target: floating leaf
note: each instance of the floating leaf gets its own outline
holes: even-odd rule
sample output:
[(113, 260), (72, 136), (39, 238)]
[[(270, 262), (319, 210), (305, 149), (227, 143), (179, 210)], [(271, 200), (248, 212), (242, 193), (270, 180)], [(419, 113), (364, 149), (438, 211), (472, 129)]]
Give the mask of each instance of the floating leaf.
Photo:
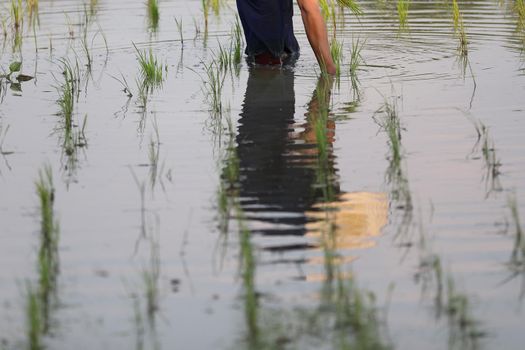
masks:
[(33, 77), (28, 75), (20, 74), (15, 78), (20, 82), (24, 82), (29, 81), (35, 78)]
[(9, 69), (11, 73), (18, 72), (20, 71), (22, 63), (20, 62), (14, 62), (10, 64)]

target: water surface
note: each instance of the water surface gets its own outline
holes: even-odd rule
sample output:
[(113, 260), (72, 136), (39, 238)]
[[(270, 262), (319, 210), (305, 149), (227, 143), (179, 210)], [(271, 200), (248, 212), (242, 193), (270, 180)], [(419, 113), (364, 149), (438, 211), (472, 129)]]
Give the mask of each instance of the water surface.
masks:
[[(27, 348), (26, 281), (38, 282), (37, 261), (40, 229), (39, 204), (34, 184), (43, 165), (50, 164), (54, 176), (56, 217), (60, 224), (59, 258), (60, 268), (50, 330), (43, 340), (48, 349), (211, 348), (339, 348), (360, 334), (352, 323), (341, 322), (345, 296), (375, 295), (368, 311), (380, 321), (370, 334), (385, 346), (403, 349), (491, 348), (522, 349), (523, 266), (512, 270), (510, 263), (515, 241), (515, 227), (508, 200), (515, 195), (519, 214), (524, 215), (524, 42), (510, 1), (459, 1), (469, 41), (468, 62), (459, 57), (451, 10), (445, 2), (411, 1), (407, 28), (400, 30), (395, 5), (382, 1), (358, 1), (364, 13), (359, 19), (349, 13), (337, 19), (337, 36), (344, 46), (343, 73), (338, 82), (320, 78), (297, 11), (294, 21), (302, 52), (295, 65), (281, 69), (254, 68), (243, 62), (225, 75), (220, 118), (206, 101), (206, 67), (221, 47), (228, 47), (235, 18), (235, 2), (226, 1), (217, 15), (210, 11), (207, 35), (200, 1), (161, 1), (158, 29), (153, 31), (144, 1), (95, 1), (90, 21), (81, 1), (43, 1), (39, 2), (39, 25), (33, 30), (26, 15), (20, 47), (7, 19), (8, 34), (1, 39), (0, 67), (5, 70), (12, 61), (22, 60), (22, 72), (36, 78), (21, 84), (21, 92), (4, 83), (0, 108), (0, 278), (0, 338), (3, 349)], [(81, 88), (73, 116), (78, 131), (86, 117), (85, 136), (88, 144), (72, 155), (65, 151), (57, 89), (63, 82), (63, 58), (79, 62)], [(148, 95), (146, 104), (138, 97), (139, 68), (133, 43), (141, 50), (150, 48), (167, 67), (164, 84)], [(392, 168), (391, 140), (381, 126), (385, 101), (397, 107), (403, 158), (398, 168)], [(152, 253), (160, 258), (158, 307), (152, 324), (148, 323), (142, 271), (151, 267)], [(447, 281), (455, 281), (451, 296), (468, 299), (468, 339), (461, 339), (461, 326), (451, 318), (447, 289)], [(358, 39), (364, 43), (357, 85), (348, 74), (351, 46)], [(495, 162), (486, 159), (475, 126), (485, 124), (488, 149)], [(89, 73), (82, 43), (84, 27), (93, 59)], [(247, 256), (254, 258), (254, 275), (247, 274)], [(184, 42), (180, 40), (174, 17), (182, 21)], [(128, 98), (121, 89), (125, 78), (134, 97)], [(8, 19), (8, 1), (1, 2), (2, 15)], [(239, 226), (249, 231), (249, 245), (239, 231)], [(441, 285), (435, 274), (438, 261), (442, 270)]]

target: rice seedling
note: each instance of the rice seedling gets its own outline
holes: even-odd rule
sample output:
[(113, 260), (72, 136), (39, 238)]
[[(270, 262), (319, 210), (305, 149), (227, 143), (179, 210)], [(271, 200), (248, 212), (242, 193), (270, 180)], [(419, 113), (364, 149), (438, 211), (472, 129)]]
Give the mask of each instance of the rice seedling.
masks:
[(228, 47), (224, 47), (219, 41), (218, 46), (218, 51), (214, 55), (214, 61), (219, 69), (225, 73), (225, 72), (234, 68), (236, 73), (238, 74), (242, 57), (241, 49), (243, 41), (242, 40), (242, 33), (239, 22), (237, 21), (234, 26), (232, 30), (231, 35), (232, 39)]
[[(160, 223), (158, 215), (154, 215), (155, 221), (154, 233), (141, 228), (141, 235), (137, 241), (134, 254), (137, 254), (140, 242), (146, 237), (150, 248), (149, 249), (147, 260), (143, 262), (142, 266), (138, 272), (139, 274), (138, 285), (130, 294), (133, 305), (133, 321), (135, 329), (136, 343), (136, 349), (159, 349), (156, 328), (157, 315), (160, 309), (160, 267), (161, 269), (159, 231)], [(146, 345), (146, 335), (149, 335), (151, 344)], [(134, 181), (138, 182), (136, 176), (132, 170)], [(145, 183), (143, 180), (141, 188), (145, 188)]]
[[(330, 211), (329, 207), (325, 206), (323, 209), (324, 213), (323, 224), (321, 227), (321, 245), (323, 253), (324, 273), (324, 277), (327, 284), (325, 287), (325, 292), (329, 293), (325, 297), (331, 298), (332, 288), (332, 284), (340, 277), (342, 277), (338, 268), (338, 260), (336, 228), (336, 221), (334, 213)], [(331, 202), (333, 198), (325, 191), (324, 191), (322, 200), (326, 203)]]
[(335, 39), (336, 38), (337, 26), (337, 13), (335, 5), (335, 0), (320, 0), (319, 3), (321, 10), (321, 12), (324, 18), (327, 23), (331, 23), (332, 27), (333, 38)]
[(402, 129), (398, 115), (396, 98), (394, 96), (390, 101), (386, 99), (383, 105), (380, 109), (379, 112), (383, 113), (384, 118), (379, 123), (380, 127), (387, 133), (390, 148), (389, 151), (389, 158), (390, 164), (389, 169), (391, 169), (390, 173), (397, 173), (401, 171), (401, 162), (403, 158), (403, 154), (401, 142), (401, 131)]
[(14, 152), (5, 151), (3, 147), (5, 140), (6, 137), (10, 127), (9, 124), (4, 131), (2, 124), (0, 124), (0, 155), (5, 156), (13, 153)]
[(209, 5), (213, 11), (215, 15), (215, 16), (219, 16), (221, 7), (222, 7), (222, 0), (207, 0), (209, 3)]
[(149, 52), (145, 50), (141, 52), (134, 43), (133, 45), (137, 53), (137, 58), (139, 63), (141, 76), (142, 80), (146, 87), (157, 87), (161, 85), (164, 79), (163, 71), (167, 70), (167, 66), (160, 63), (157, 58), (153, 53), (153, 50), (150, 48)]
[(423, 291), (424, 293), (431, 283), (435, 285), (434, 304), (435, 319), (440, 320), (445, 317), (448, 329), (448, 349), (478, 349), (482, 338), (487, 336), (486, 332), (483, 328), (480, 320), (475, 318), (470, 297), (466, 292), (458, 290), (456, 286), (456, 280), (452, 274), (443, 268), (441, 257), (433, 251), (427, 241), (427, 234), (423, 229), (420, 218), (420, 242), (418, 246), (420, 250), (420, 265), (419, 270), (415, 277), (417, 282), (422, 281)]
[(78, 77), (77, 77), (74, 69), (71, 65), (69, 61), (63, 60), (63, 69), (64, 80), (58, 89), (59, 89), (60, 97), (58, 101), (60, 109), (60, 115), (63, 117), (64, 127), (66, 131), (66, 134), (71, 134), (73, 126), (73, 119), (74, 107), (78, 90)]
[(23, 38), (22, 31), (20, 30), (18, 30), (14, 32), (12, 38), (12, 49), (13, 53), (17, 52), (21, 53), (22, 51)]
[(34, 11), (37, 11), (38, 9), (39, 4), (39, 0), (26, 0), (27, 6), (27, 11), (30, 13)]
[(40, 206), (41, 222), (41, 237), (46, 245), (55, 243), (55, 240), (58, 228), (54, 219), (54, 213), (53, 208), (55, 196), (55, 191), (53, 181), (51, 166), (45, 166), (39, 173), (39, 179), (35, 184)]
[(176, 68), (176, 76), (179, 74), (183, 74), (184, 70), (184, 50), (181, 46), (181, 49), (179, 55), (179, 59)]
[(232, 125), (230, 119), (228, 119), (229, 136), (230, 135), (226, 151), (226, 155), (224, 161), (224, 168), (222, 174), (222, 178), (225, 182), (230, 192), (233, 192), (237, 187), (239, 179), (239, 171), (240, 165), (237, 153), (236, 148), (234, 137), (234, 133), (232, 129)]
[(23, 21), (23, 11), (22, 0), (11, 0), (11, 19), (13, 27), (15, 31), (19, 31), (21, 29)]
[(459, 36), (458, 53), (459, 51), (461, 57), (467, 57), (468, 55), (468, 41), (463, 21), (460, 22)]
[(374, 4), (376, 8), (385, 12), (388, 8), (388, 0), (376, 0), (374, 3)]
[(218, 53), (216, 55), (216, 62), (217, 62), (220, 69), (224, 71), (228, 70), (232, 65), (232, 59), (231, 50), (222, 46), (221, 43), (218, 43), (219, 47), (218, 49)]
[(192, 17), (193, 27), (194, 25), (194, 30), (195, 34), (193, 40), (195, 41), (200, 34), (201, 32), (200, 24), (196, 18), (194, 17)]
[(201, 5), (203, 13), (205, 26), (205, 31), (207, 34), (208, 28), (209, 14), (210, 4), (210, 0), (201, 0)]
[(179, 21), (176, 17), (175, 20), (178, 32), (179, 32), (179, 37), (181, 42), (182, 48), (184, 44), (183, 29), (183, 24), (182, 17)]
[(525, 267), (525, 241), (523, 231), (521, 224), (519, 212), (519, 208), (515, 194), (511, 194), (508, 198), (507, 202), (510, 212), (510, 216), (512, 221), (513, 227), (514, 242), (512, 254), (511, 255), (510, 266), (515, 269), (519, 269), (523, 270)]
[(41, 335), (43, 326), (41, 316), (41, 309), (39, 292), (32, 287), (28, 282), (26, 289), (26, 323), (27, 331), (28, 347), (26, 347), (30, 350), (41, 350), (44, 348), (42, 342)]
[(489, 129), (482, 121), (475, 119), (471, 119), (477, 134), (477, 139), (469, 155), (469, 157), (476, 159), (482, 158), (485, 171), (483, 177), (486, 183), (487, 191), (488, 196), (493, 190), (500, 191), (501, 189), (501, 185), (499, 179), (501, 163), (498, 159), (494, 142), (490, 135)]
[[(253, 245), (251, 239), (251, 232), (246, 222), (245, 214), (238, 200), (239, 192), (238, 183), (239, 179), (240, 163), (237, 152), (234, 127), (230, 118), (227, 118), (228, 139), (224, 144), (224, 153), (221, 153), (220, 158), (221, 174), (217, 193), (220, 239), (226, 242), (230, 223), (230, 218), (232, 215), (236, 218), (238, 235), (240, 272), (242, 281), (245, 323), (247, 327), (247, 335), (246, 340), (251, 348), (260, 348), (261, 344), (260, 340), (259, 317), (259, 298), (256, 288), (256, 260)], [(222, 247), (226, 247), (225, 243)]]
[(250, 338), (253, 343), (257, 342), (258, 333), (257, 318), (257, 296), (255, 288), (255, 260), (253, 252), (253, 248), (250, 241), (250, 231), (245, 227), (241, 227), (241, 251), (243, 271), (243, 279), (245, 291), (245, 304), (246, 320), (249, 328)]
[[(86, 59), (86, 66), (88, 70), (89, 71), (90, 71), (92, 67), (92, 63), (93, 59), (90, 49), (87, 36), (88, 30), (88, 25), (86, 22), (83, 27), (83, 33), (81, 39), (81, 47), (85, 55)], [(86, 16), (86, 20), (87, 22), (87, 18)]]
[(461, 14), (457, 0), (453, 0), (452, 2), (453, 22), (454, 28), (454, 32), (457, 33), (459, 29), (460, 25), (460, 21), (462, 20), (461, 15)]
[(333, 294), (333, 301), (335, 312), (335, 323), (334, 327), (337, 335), (336, 342), (337, 348), (342, 349), (390, 349), (391, 346), (385, 339), (378, 310), (375, 304), (375, 297), (372, 293), (360, 290), (355, 281), (346, 281), (343, 276), (339, 276)]
[(150, 324), (155, 324), (155, 316), (159, 308), (160, 288), (159, 290), (160, 270), (160, 246), (157, 238), (150, 237), (150, 252), (149, 263), (143, 268), (141, 273), (144, 291), (143, 289), (146, 305), (146, 312)]
[(147, 10), (150, 27), (155, 31), (158, 27), (160, 15), (159, 11), (158, 2), (157, 0), (148, 0), (147, 3)]
[[(221, 174), (216, 194), (217, 222), (217, 227), (220, 234), (220, 239), (226, 243), (228, 236), (232, 211), (235, 206), (235, 202), (238, 195), (239, 167), (240, 165), (235, 142), (235, 134), (231, 118), (226, 117), (227, 125), (228, 139), (223, 147), (219, 140), (221, 154), (219, 163), (221, 168), (220, 174)], [(220, 138), (223, 127), (221, 124), (217, 126), (219, 139)], [(222, 258), (225, 256), (225, 250), (223, 250)], [(227, 247), (224, 243), (223, 247)]]
[(240, 17), (236, 16), (234, 27), (232, 31), (233, 35), (233, 60), (232, 60), (235, 65), (239, 65), (241, 63), (242, 55), (242, 50), (243, 42), (242, 31), (240, 23), (239, 18)]
[(207, 78), (207, 79), (204, 83), (205, 92), (207, 101), (210, 106), (211, 112), (216, 116), (220, 116), (223, 110), (222, 99), (222, 90), (225, 76), (222, 72), (220, 64), (214, 61), (208, 65), (204, 66)]
[(40, 314), (42, 326), (42, 332), (47, 333), (49, 329), (50, 317), (51, 297), (56, 290), (56, 282), (59, 271), (58, 243), (59, 239), (59, 225), (55, 218), (53, 206), (54, 206), (55, 192), (51, 168), (46, 165), (39, 173), (39, 178), (35, 184), (40, 204), (40, 216), (41, 220), (39, 253), (38, 254), (38, 273), (39, 277), (38, 294), (40, 306)]
[(399, 25), (401, 29), (403, 29), (407, 27), (409, 8), (410, 4), (410, 0), (397, 0), (397, 6), (396, 4), (398, 15)]
[(1, 26), (4, 39), (4, 44), (8, 34), (7, 27), (7, 18), (3, 16), (1, 17), (0, 18), (0, 26)]
[(338, 11), (337, 5), (341, 11), (345, 9), (349, 9), (354, 15), (359, 16), (363, 14), (363, 13), (356, 1), (352, 0), (320, 0), (319, 3), (325, 21), (330, 22), (332, 26), (333, 38), (337, 37), (336, 36), (337, 28), (337, 20)]
[(472, 314), (472, 307), (469, 298), (465, 293), (457, 291), (455, 285), (455, 281), (450, 275), (447, 281), (447, 293), (446, 304), (447, 320), (449, 331), (449, 344), (450, 348), (470, 349), (479, 349), (479, 340), (487, 334), (480, 328), (480, 322), (476, 320)]
[(221, 235), (221, 238), (226, 238), (229, 231), (230, 223), (231, 201), (228, 195), (228, 190), (226, 186), (223, 181), (220, 181), (216, 194), (217, 218), (217, 226), (218, 230)]
[(121, 79), (118, 78), (112, 75), (110, 75), (110, 76), (121, 84), (123, 89), (122, 90), (126, 95), (129, 98), (133, 97), (133, 94), (125, 77), (121, 72)]
[(339, 78), (341, 73), (341, 64), (343, 60), (343, 43), (338, 41), (334, 36), (330, 44), (330, 49), (331, 55), (335, 65), (336, 65), (336, 77)]
[(69, 38), (72, 39), (73, 39), (75, 35), (74, 26), (68, 14), (67, 13), (63, 14), (65, 15), (66, 22), (68, 29)]
[(8, 81), (6, 80), (4, 80), (4, 78), (0, 76), (0, 104), (2, 104), (4, 100), (7, 90)]
[(349, 9), (354, 15), (359, 16), (363, 14), (363, 11), (355, 0), (336, 0), (340, 7)]
[[(315, 316), (322, 324), (329, 325), (326, 329), (334, 343), (333, 348), (342, 349), (387, 349), (391, 348), (384, 336), (379, 312), (375, 304), (375, 298), (373, 294), (359, 289), (355, 280), (348, 279), (348, 274), (343, 273), (340, 254), (337, 250), (337, 221), (335, 213), (328, 205), (323, 208), (324, 214), (324, 222), (321, 228), (321, 244), (324, 260), (324, 282), (321, 293), (322, 299)], [(333, 200), (325, 196), (326, 202)]]
[(402, 128), (398, 112), (397, 101), (397, 97), (392, 97), (391, 100), (386, 99), (383, 105), (376, 113), (381, 113), (384, 117), (378, 121), (374, 115), (374, 118), (380, 127), (387, 135), (389, 149), (387, 158), (389, 163), (386, 172), (386, 177), (387, 181), (391, 186), (391, 194), (392, 198), (397, 204), (396, 208), (402, 212), (401, 218), (398, 227), (396, 237), (406, 237), (410, 230), (413, 219), (413, 207), (412, 196), (406, 171), (404, 162), (404, 152), (402, 144)]
[(469, 119), (472, 123), (475, 129), (477, 136), (477, 138), (475, 144), (472, 149), (471, 153), (475, 153), (477, 151), (482, 140), (486, 138), (488, 133), (488, 129), (485, 124), (481, 121), (477, 119)]
[(35, 24), (39, 24), (39, 17), (38, 13), (39, 7), (39, 0), (27, 0), (26, 8), (27, 7), (26, 11), (27, 11), (29, 17), (29, 21), (34, 30)]
[[(328, 115), (324, 112), (320, 112), (316, 117), (315, 126), (316, 138), (318, 154), (318, 158), (321, 164), (318, 169), (326, 169), (326, 164), (328, 160), (329, 145), (327, 136), (328, 130), (326, 125), (328, 120)], [(321, 178), (325, 179), (328, 177), (324, 176)], [(321, 183), (325, 183), (327, 181), (320, 181)]]
[[(430, 248), (423, 243), (419, 247), (421, 251), (421, 260), (419, 270), (416, 276), (416, 281), (422, 281), (423, 292), (428, 288), (430, 284), (435, 284), (434, 307), (435, 316), (438, 320), (446, 317), (448, 329), (448, 343), (450, 349), (477, 349), (481, 338), (486, 336), (486, 332), (482, 329), (479, 321), (473, 317), (472, 306), (468, 295), (464, 292), (457, 290), (453, 276), (449, 273), (447, 274), (442, 267), (441, 258), (430, 250)], [(421, 232), (421, 241), (426, 242), (425, 234)]]
[(145, 181), (139, 181), (139, 180), (132, 168), (130, 168), (131, 173), (134, 181), (139, 191), (140, 199), (140, 217), (141, 221), (140, 223), (141, 233), (140, 238), (147, 238), (146, 215), (146, 186)]
[(518, 31), (525, 31), (525, 0), (515, 0), (514, 7), (514, 12), (516, 13), (517, 17), (517, 27)]
[(326, 22), (327, 21), (331, 18), (331, 7), (329, 3), (329, 0), (319, 0), (319, 5), (321, 9), (321, 12)]
[(453, 0), (452, 4), (453, 10), (453, 19), (454, 31), (457, 36), (459, 41), (458, 46), (458, 51), (461, 57), (468, 57), (468, 41), (464, 24), (462, 15), (460, 11), (459, 6), (456, 0)]
[(155, 138), (151, 137), (148, 149), (149, 167), (149, 176), (151, 189), (153, 192), (158, 182), (164, 190), (164, 185), (162, 179), (164, 168), (164, 164), (159, 166), (160, 152), (160, 139), (157, 121), (155, 117), (152, 123), (155, 134)]
[(86, 4), (84, 4), (84, 11), (83, 22), (81, 26), (82, 33), (81, 34), (81, 48), (86, 57), (86, 64), (85, 64), (88, 69), (88, 73), (90, 73), (92, 68), (93, 56), (91, 52), (96, 37), (100, 34), (104, 43), (106, 50), (106, 61), (109, 54), (109, 51), (105, 35), (99, 25), (99, 30), (94, 34), (89, 43), (88, 38), (88, 31), (90, 24), (92, 24), (94, 18), (94, 14), (86, 7)]
[(96, 14), (98, 5), (98, 0), (90, 0), (89, 5), (89, 12), (91, 17), (92, 17)]
[(429, 288), (431, 284), (435, 284), (434, 305), (435, 318), (441, 318), (445, 309), (444, 302), (444, 284), (443, 282), (444, 274), (440, 257), (436, 254), (431, 253), (426, 251), (428, 248), (420, 245), (419, 249), (423, 252), (421, 255), (418, 271), (415, 276), (417, 282), (422, 281), (423, 294)]
[(357, 40), (352, 40), (352, 47), (349, 67), (350, 65), (350, 76), (356, 76), (356, 73), (358, 69), (364, 62), (361, 52), (363, 48), (366, 43), (366, 41), (361, 41), (360, 38), (355, 39)]
[(321, 75), (318, 81), (314, 96), (309, 105), (308, 114), (314, 124), (318, 154), (318, 159), (322, 162), (320, 168), (325, 168), (328, 161), (329, 144), (328, 137), (329, 130), (328, 130), (327, 126), (329, 114), (329, 109), (330, 93), (333, 82), (329, 75)]
[(259, 332), (260, 334), (258, 323), (259, 303), (255, 283), (256, 264), (253, 246), (251, 240), (251, 233), (245, 222), (244, 214), (240, 205), (236, 205), (236, 212), (238, 223), (239, 235), (241, 271), (244, 291), (244, 305), (245, 319), (248, 329), (248, 342), (252, 348), (257, 348), (259, 343)]
[(34, 45), (35, 49), (35, 53), (38, 53), (38, 48), (37, 37), (35, 25), (32, 26), (33, 31)]
[(317, 150), (316, 186), (322, 194), (322, 198), (327, 202), (332, 201), (335, 197), (333, 182), (336, 177), (333, 165), (332, 148), (333, 122), (330, 118), (329, 113), (329, 108), (333, 78), (329, 75), (322, 74), (319, 78), (315, 92), (308, 106), (307, 120), (315, 133), (315, 139)]
[(138, 97), (137, 100), (137, 105), (140, 111), (141, 117), (137, 130), (141, 135), (144, 131), (147, 112), (147, 108), (150, 94), (152, 93), (153, 87), (148, 84), (145, 80), (136, 79), (137, 93)]
[(133, 303), (134, 319), (133, 317), (135, 329), (135, 350), (144, 350), (145, 335), (146, 331), (145, 327), (141, 308), (142, 310), (140, 299), (134, 292), (131, 297)]
[(79, 127), (75, 121), (75, 106), (80, 93), (80, 69), (77, 61), (74, 66), (69, 60), (62, 59), (63, 76), (63, 81), (56, 88), (59, 94), (59, 98), (57, 102), (60, 109), (58, 114), (60, 117), (60, 129), (62, 142), (61, 145), (63, 153), (67, 160), (65, 168), (70, 176), (74, 174), (77, 164), (77, 157), (78, 149), (87, 146), (87, 139), (85, 133), (87, 122), (87, 116), (84, 117), (83, 122)]
[(59, 232), (54, 219), (54, 213), (53, 208), (55, 196), (55, 191), (53, 183), (52, 171), (49, 166), (45, 166), (39, 173), (38, 181), (35, 184), (40, 206), (41, 228), (40, 230), (42, 239), (46, 246), (53, 245), (56, 243), (56, 234)]
[(482, 136), (482, 156), (486, 172), (485, 173), (485, 180), (488, 188), (487, 195), (495, 191), (501, 191), (501, 185), (499, 179), (501, 164), (497, 157), (496, 150), (494, 142), (490, 137), (487, 129), (486, 129)]

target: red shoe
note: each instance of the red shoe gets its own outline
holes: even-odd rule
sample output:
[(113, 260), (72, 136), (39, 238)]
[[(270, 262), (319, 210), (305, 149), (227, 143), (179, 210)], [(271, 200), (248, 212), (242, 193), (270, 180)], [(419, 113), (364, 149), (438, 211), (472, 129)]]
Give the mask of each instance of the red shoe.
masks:
[(276, 57), (272, 55), (272, 54), (268, 52), (264, 52), (255, 56), (254, 59), (255, 63), (261, 65), (282, 65), (282, 61), (281, 57)]

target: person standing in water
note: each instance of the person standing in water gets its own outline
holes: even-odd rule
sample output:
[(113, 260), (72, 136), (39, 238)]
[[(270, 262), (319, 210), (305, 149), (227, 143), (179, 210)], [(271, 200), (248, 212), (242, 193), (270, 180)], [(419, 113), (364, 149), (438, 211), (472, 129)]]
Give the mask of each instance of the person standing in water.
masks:
[[(292, 18), (293, 14), (293, 5), (292, 0), (237, 0), (237, 6), (247, 43), (246, 52), (249, 59), (258, 64), (279, 65), (291, 58), (297, 57), (299, 53), (299, 46), (294, 34)], [(336, 68), (331, 56), (328, 42), (326, 26), (317, 0), (297, 0), (305, 29), (309, 42), (320, 66), (330, 74), (335, 74)]]

